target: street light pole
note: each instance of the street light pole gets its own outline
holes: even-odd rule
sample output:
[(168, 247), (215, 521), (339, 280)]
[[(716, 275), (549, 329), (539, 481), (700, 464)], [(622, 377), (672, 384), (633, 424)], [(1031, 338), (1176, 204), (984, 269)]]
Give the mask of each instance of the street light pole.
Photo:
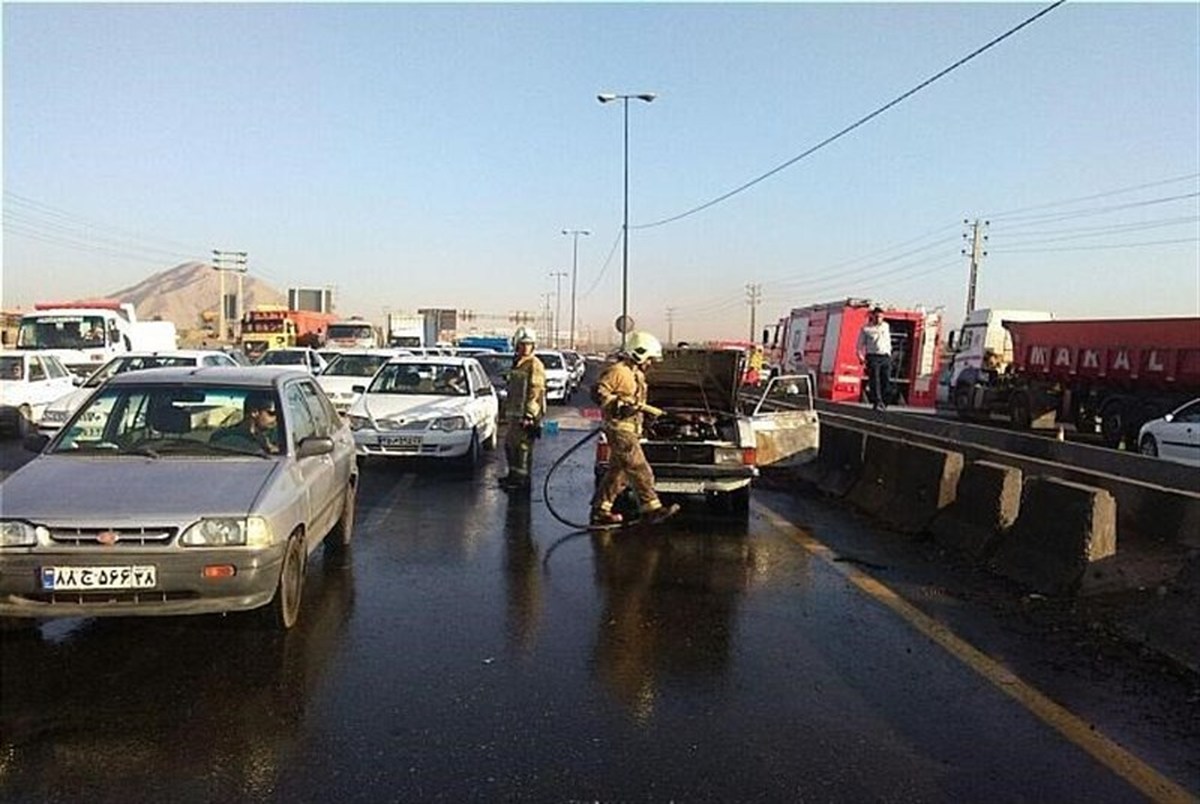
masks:
[(603, 104), (618, 100), (623, 101), (624, 113), (624, 131), (623, 166), (624, 193), (622, 239), (623, 245), (622, 268), (622, 321), (621, 344), (623, 350), (626, 342), (628, 319), (628, 229), (629, 183), (628, 134), (629, 130), (628, 119), (628, 103), (631, 98), (650, 103), (657, 97), (655, 93), (623, 94), (603, 93), (597, 96), (598, 101)]
[(556, 272), (551, 272), (550, 276), (555, 279), (556, 285), (555, 297), (556, 301), (555, 306), (555, 313), (553, 321), (552, 338), (553, 348), (559, 348), (559, 331), (561, 327), (561, 280), (568, 275), (565, 271), (560, 271)]
[(576, 288), (577, 266), (578, 240), (580, 235), (588, 236), (592, 233), (588, 230), (574, 229), (570, 230), (564, 229), (561, 234), (573, 236), (573, 253), (571, 279), (571, 306), (570, 310), (571, 318), (569, 331), (570, 349), (576, 350), (575, 332), (576, 318)]

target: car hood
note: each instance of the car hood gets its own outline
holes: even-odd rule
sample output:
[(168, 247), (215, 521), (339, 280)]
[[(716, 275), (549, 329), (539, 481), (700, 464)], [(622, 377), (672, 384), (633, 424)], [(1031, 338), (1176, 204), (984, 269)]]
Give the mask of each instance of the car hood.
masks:
[(737, 408), (737, 395), (741, 374), (741, 353), (735, 350), (665, 349), (663, 360), (652, 365), (648, 375), (648, 401), (654, 406), (667, 408), (696, 408), (734, 412)]
[(245, 516), (273, 474), (282, 467), (282, 461), (257, 458), (202, 460), (168, 457), (154, 459), (138, 456), (86, 456), (47, 454), (34, 459), (5, 480), (0, 490), (3, 517), (52, 522), (79, 519), (110, 521), (156, 518), (189, 519), (204, 515)]
[(372, 378), (368, 377), (341, 375), (317, 375), (317, 382), (327, 394), (351, 394), (353, 385), (365, 387), (370, 384)]
[(466, 404), (471, 398), (466, 396), (414, 395), (366, 394), (359, 397), (351, 412), (356, 415), (370, 416), (378, 420), (385, 418), (391, 420), (398, 425), (413, 421), (431, 420), (437, 418), (465, 414)]
[(79, 408), (88, 397), (95, 391), (97, 386), (91, 387), (80, 387), (55, 400), (48, 406), (47, 410), (60, 410), (72, 413)]

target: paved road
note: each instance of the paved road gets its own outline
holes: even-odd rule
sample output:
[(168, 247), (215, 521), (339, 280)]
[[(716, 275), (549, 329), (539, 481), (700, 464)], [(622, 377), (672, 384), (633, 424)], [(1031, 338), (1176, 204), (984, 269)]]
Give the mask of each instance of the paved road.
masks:
[[(1070, 622), (986, 578), (963, 577), (896, 536), (877, 532), (821, 500), (766, 487), (758, 489), (748, 525), (693, 506), (660, 530), (624, 531), (604, 540), (573, 532), (550, 517), (539, 488), (527, 502), (507, 498), (495, 485), (503, 460), (494, 453), (476, 477), (409, 464), (368, 466), (360, 493), (358, 533), (349, 565), (311, 565), (300, 626), (286, 637), (259, 630), (243, 617), (59, 621), (42, 625), (38, 638), (6, 638), (0, 658), (0, 799), (7, 801), (537, 801), (1062, 800), (1119, 801), (1200, 794), (1200, 704), (1195, 679), (1180, 677)], [(554, 475), (550, 499), (569, 519), (585, 518), (591, 471), (582, 454)], [(538, 473), (583, 433), (566, 429), (540, 442)], [(9, 466), (21, 456), (5, 444), (0, 460)]]

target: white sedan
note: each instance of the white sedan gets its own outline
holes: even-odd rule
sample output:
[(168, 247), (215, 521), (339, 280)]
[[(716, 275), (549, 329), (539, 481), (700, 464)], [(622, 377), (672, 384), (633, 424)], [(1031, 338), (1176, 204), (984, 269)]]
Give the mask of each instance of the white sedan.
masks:
[(1146, 422), (1140, 430), (1138, 442), (1140, 452), (1145, 455), (1195, 466), (1200, 466), (1200, 399), (1195, 399), (1160, 418)]
[(498, 445), (498, 397), (488, 377), (477, 360), (467, 357), (404, 356), (391, 360), (380, 369), (366, 386), (355, 386), (363, 392), (350, 408), (348, 419), (354, 435), (359, 456), (423, 457), (460, 460), (470, 468), (478, 465), (481, 447), (493, 449)]
[(0, 425), (20, 436), (26, 435), (42, 417), (47, 406), (56, 399), (72, 391), (75, 387), (75, 379), (57, 357), (35, 351), (0, 350)]
[(405, 350), (393, 349), (355, 349), (339, 352), (316, 379), (333, 404), (338, 413), (344, 416), (359, 396), (359, 392), (353, 390), (355, 386), (365, 386), (380, 368), (391, 359), (409, 353)]

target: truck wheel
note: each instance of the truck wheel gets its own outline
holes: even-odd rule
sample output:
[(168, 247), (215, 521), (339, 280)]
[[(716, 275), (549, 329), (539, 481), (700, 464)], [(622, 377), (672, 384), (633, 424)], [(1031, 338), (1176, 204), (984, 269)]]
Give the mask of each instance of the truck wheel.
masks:
[(1015, 393), (1011, 399), (1009, 411), (1011, 424), (1014, 429), (1027, 430), (1030, 428), (1032, 421), (1029, 396), (1023, 393)]
[(1123, 402), (1118, 399), (1112, 399), (1105, 403), (1101, 411), (1100, 420), (1100, 428), (1104, 445), (1111, 448), (1119, 447), (1124, 432), (1124, 423), (1125, 415)]
[(971, 411), (970, 404), (970, 389), (966, 386), (960, 386), (954, 389), (953, 396), (953, 403), (959, 418), (966, 419), (970, 418)]

